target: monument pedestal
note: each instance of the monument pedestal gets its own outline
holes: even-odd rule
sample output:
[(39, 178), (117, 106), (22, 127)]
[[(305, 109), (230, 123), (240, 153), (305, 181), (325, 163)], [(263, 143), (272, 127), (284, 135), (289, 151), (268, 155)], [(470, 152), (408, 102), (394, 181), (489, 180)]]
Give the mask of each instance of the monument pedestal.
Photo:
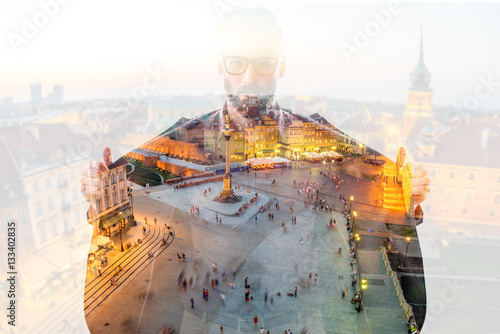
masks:
[(239, 196), (235, 195), (233, 190), (232, 187), (232, 176), (230, 173), (226, 173), (223, 178), (223, 189), (221, 193), (213, 200), (223, 203), (233, 203), (241, 201), (241, 196)]

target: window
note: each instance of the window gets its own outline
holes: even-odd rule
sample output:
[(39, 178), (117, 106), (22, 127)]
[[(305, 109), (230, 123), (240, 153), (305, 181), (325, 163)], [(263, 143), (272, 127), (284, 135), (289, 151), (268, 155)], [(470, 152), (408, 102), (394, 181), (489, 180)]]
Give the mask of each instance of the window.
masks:
[(468, 208), (467, 209), (466, 207), (462, 209), (462, 214), (467, 214)]
[(52, 196), (51, 198), (50, 196), (48, 199), (47, 205), (48, 203), (48, 210), (50, 211), (54, 209), (53, 204)]
[(58, 230), (56, 221), (53, 221), (51, 225), (52, 231), (52, 236), (54, 237), (58, 235)]
[(455, 171), (451, 171), (449, 175), (449, 178), (453, 179), (454, 177), (455, 179)]
[(443, 213), (447, 213), (448, 211), (448, 206), (444, 205), (446, 206), (443, 206)]
[(43, 213), (42, 209), (41, 204), (40, 202), (36, 202), (36, 213), (37, 215), (41, 215)]
[(475, 172), (471, 172), (470, 174), (469, 172), (469, 180), (474, 180), (475, 178)]
[(51, 186), (51, 182), (50, 178), (47, 178), (45, 181), (45, 186), (46, 188), (50, 188)]
[(109, 207), (109, 197), (107, 196), (105, 196), (105, 206), (107, 210)]
[(496, 193), (494, 194), (494, 198), (493, 202), (496, 204), (500, 203), (500, 193)]
[(218, 144), (218, 148), (220, 149), (221, 148), (220, 145), (220, 141)]
[(430, 176), (433, 177), (437, 176), (436, 175), (436, 170), (434, 169), (432, 170), (431, 171)]
[(449, 187), (447, 188), (446, 189), (445, 194), (445, 198), (448, 200), (453, 200), (455, 192), (455, 188), (453, 187), (454, 188), (450, 187)]
[(465, 201), (473, 201), (475, 191), (473, 190), (475, 189), (466, 189), (465, 192)]
[(101, 206), (101, 200), (97, 200), (96, 206), (98, 214), (99, 213), (102, 211)]
[(490, 217), (494, 217), (496, 215), (496, 211), (494, 210), (493, 209), (490, 213)]
[(117, 194), (115, 193), (113, 193), (113, 201), (114, 205), (117, 205)]
[(30, 237), (29, 235), (25, 235), (24, 237), (24, 241), (25, 247), (27, 251), (31, 250), (31, 244)]
[(120, 194), (121, 192), (121, 200), (122, 202), (125, 201), (125, 195), (124, 190), (121, 190)]
[(236, 142), (234, 145), (234, 149), (237, 150), (238, 149), (238, 145)]
[(103, 178), (104, 186), (108, 186), (108, 179), (105, 177)]
[(123, 179), (123, 172), (120, 172), (119, 175), (119, 181), (122, 181)]
[(8, 192), (8, 197), (9, 199), (13, 199), (15, 197), (15, 193), (13, 189), (9, 189)]
[(111, 182), (112, 184), (116, 183), (116, 179), (115, 174), (112, 174), (111, 177)]
[(20, 222), (24, 222), (25, 220), (25, 216), (23, 208), (20, 208), (19, 211)]
[(42, 242), (45, 242), (47, 239), (45, 228), (43, 225), (42, 228), (41, 226), (39, 230), (40, 232), (40, 237)]

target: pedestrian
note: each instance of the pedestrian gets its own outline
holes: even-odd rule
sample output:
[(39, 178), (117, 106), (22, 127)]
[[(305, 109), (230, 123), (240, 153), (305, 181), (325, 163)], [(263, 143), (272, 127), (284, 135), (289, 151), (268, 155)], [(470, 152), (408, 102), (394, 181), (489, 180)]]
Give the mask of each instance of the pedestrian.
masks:
[(194, 308), (194, 300), (192, 296), (190, 299), (191, 304), (191, 308)]
[(294, 291), (294, 295), (296, 299), (297, 296), (297, 286), (295, 286)]
[(259, 334), (265, 334), (265, 332), (262, 326), (259, 332)]
[(206, 299), (208, 302), (209, 298), (209, 290), (207, 289), (205, 291)]
[(221, 293), (220, 292), (221, 303), (222, 301), (222, 306), (225, 306), (225, 302), (226, 298), (225, 294)]
[(256, 315), (253, 320), (254, 320), (254, 326), (257, 326), (258, 320), (258, 316)]
[(145, 224), (147, 224), (147, 216), (144, 217)]
[(223, 334), (223, 327), (221, 324), (220, 329), (220, 333)]
[(205, 301), (206, 297), (205, 288), (203, 288), (203, 293), (202, 297)]
[(267, 304), (268, 294), (268, 292), (266, 288), (264, 298), (265, 304)]
[(156, 216), (155, 218), (154, 216), (154, 221), (156, 227), (157, 220)]
[(98, 266), (99, 277), (102, 277), (101, 268), (102, 267)]
[(274, 293), (271, 293), (270, 300), (270, 304), (273, 305), (274, 301)]

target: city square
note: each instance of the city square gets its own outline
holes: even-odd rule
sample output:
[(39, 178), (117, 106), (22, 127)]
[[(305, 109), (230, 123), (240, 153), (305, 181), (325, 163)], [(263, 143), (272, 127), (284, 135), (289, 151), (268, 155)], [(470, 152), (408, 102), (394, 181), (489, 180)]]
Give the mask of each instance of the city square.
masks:
[[(381, 205), (384, 189), (382, 178), (374, 180), (375, 176), (384, 172), (392, 178), (391, 161), (383, 168), (366, 164), (359, 157), (341, 167), (333, 163), (318, 163), (294, 162), (290, 168), (233, 173), (233, 191), (245, 199), (233, 204), (214, 202), (213, 197), (222, 190), (222, 181), (178, 189), (172, 184), (134, 191), (134, 215), (140, 223), (152, 229), (165, 230), (167, 225), (175, 230), (175, 237), (167, 248), (156, 247), (159, 254), (152, 259), (153, 264), (98, 306), (97, 311), (87, 316), (89, 331), (101, 333), (123, 331), (155, 332), (165, 325), (170, 325), (181, 333), (220, 333), (220, 326), (228, 333), (258, 332), (261, 326), (274, 334), (289, 328), (296, 333), (306, 328), (312, 333), (400, 333), (406, 331), (406, 319), (391, 281), (384, 268), (378, 247), (383, 245), (384, 236), (394, 236), (393, 251), (404, 251), (408, 244), (403, 236), (399, 238), (387, 230), (385, 222), (406, 225), (405, 212), (401, 207), (385, 208)], [(360, 277), (378, 283), (364, 290), (362, 311), (356, 312), (356, 305), (350, 302), (358, 288), (351, 285), (353, 268), (350, 264), (348, 237), (344, 206), (357, 214), (354, 223), (360, 235), (358, 254)], [(315, 198), (306, 198), (303, 182), (318, 184), (319, 196), (332, 210), (313, 210)], [(257, 194), (259, 199), (238, 217), (234, 214), (243, 202)], [(144, 233), (139, 227), (133, 227), (124, 236), (124, 240), (133, 240)], [(325, 172), (329, 169), (343, 180), (338, 191)], [(179, 275), (182, 271), (188, 282), (187, 289), (179, 285)], [(250, 301), (244, 299), (246, 276), (250, 287)], [(413, 242), (408, 253), (419, 255), (418, 242)], [(208, 301), (200, 298), (204, 287), (210, 291)], [(176, 261), (177, 253), (186, 253), (186, 262)], [(400, 193), (401, 188), (395, 185), (391, 191), (396, 199)], [(336, 227), (331, 229), (327, 226), (331, 218), (336, 220)], [(298, 286), (297, 297), (286, 296)], [(211, 279), (217, 279), (219, 284), (211, 289)], [(109, 285), (109, 278), (105, 276), (100, 284)], [(259, 320), (256, 327), (252, 321), (257, 314)], [(199, 207), (199, 213), (191, 210), (193, 206)], [(194, 300), (194, 308), (190, 307), (191, 296)], [(342, 296), (345, 287), (349, 293)], [(284, 219), (286, 231), (281, 226)], [(297, 223), (292, 224), (293, 215)], [(95, 278), (89, 274), (87, 280)]]

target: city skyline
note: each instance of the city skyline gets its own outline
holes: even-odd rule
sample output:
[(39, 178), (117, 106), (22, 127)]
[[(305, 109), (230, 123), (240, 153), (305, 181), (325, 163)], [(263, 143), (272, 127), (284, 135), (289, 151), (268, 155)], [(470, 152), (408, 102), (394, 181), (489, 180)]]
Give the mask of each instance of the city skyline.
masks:
[[(493, 42), (500, 28), (494, 23), (493, 10), (498, 4), (397, 4), (389, 11), (389, 5), (377, 3), (364, 4), (321, 3), (303, 8), (299, 5), (288, 8), (280, 2), (265, 4), (274, 12), (285, 33), (287, 64), (287, 70), (277, 95), (317, 95), (348, 99), (404, 102), (406, 90), (410, 82), (409, 74), (418, 62), (421, 23), (424, 31), (424, 59), (432, 74), (431, 85), (436, 93), (435, 105), (461, 105), (485, 81), (493, 82), (493, 94), (480, 101), (480, 108), (499, 108), (500, 97), (495, 87), (497, 74), (493, 63), (500, 50)], [(2, 92), (0, 98), (11, 97), (16, 101), (29, 99), (29, 84), (38, 81), (47, 86), (62, 84), (66, 89), (66, 100), (127, 97), (135, 93), (143, 84), (144, 78), (152, 73), (158, 74), (146, 92), (151, 95), (202, 95), (207, 93), (222, 94), (223, 90), (217, 71), (218, 47), (214, 31), (219, 18), (217, 9), (211, 2), (199, 2), (204, 5), (195, 10), (178, 4), (161, 7), (168, 20), (159, 21), (152, 10), (158, 5), (149, 1), (140, 8), (149, 13), (144, 17), (132, 12), (138, 8), (121, 5), (123, 12), (132, 15), (139, 24), (127, 26), (128, 15), (112, 17), (114, 23), (110, 29), (106, 27), (113, 4), (100, 6), (92, 28), (85, 28), (81, 17), (89, 17), (95, 10), (90, 6), (62, 5), (46, 25), (38, 30), (38, 34), (24, 43), (19, 44), (16, 52), (11, 40), (14, 35), (22, 36), (23, 19), (44, 10), (36, 5), (29, 8), (20, 4), (3, 4), (4, 9), (16, 13), (1, 26), (7, 37), (2, 42), (7, 51), (1, 69), (4, 75), (0, 82)], [(239, 7), (260, 6), (260, 2), (249, 4), (242, 2)], [(367, 29), (372, 29), (366, 41), (362, 39)], [(305, 18), (305, 12), (309, 11), (313, 18)], [(176, 34), (167, 34), (175, 28)]]

